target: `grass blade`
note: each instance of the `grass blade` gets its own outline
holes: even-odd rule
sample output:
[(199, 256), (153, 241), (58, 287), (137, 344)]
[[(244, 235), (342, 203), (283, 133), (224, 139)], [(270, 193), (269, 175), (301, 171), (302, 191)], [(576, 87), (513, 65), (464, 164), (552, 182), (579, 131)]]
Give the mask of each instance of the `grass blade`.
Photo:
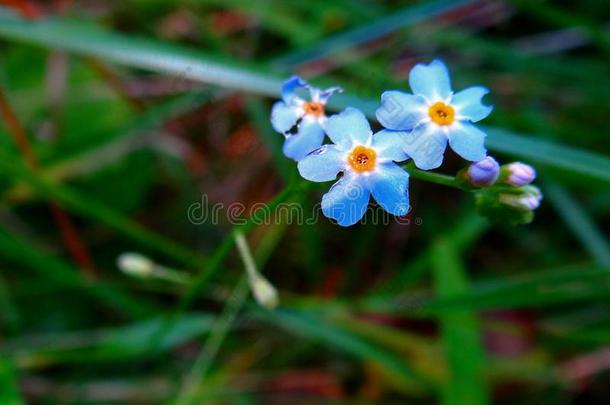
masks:
[(391, 14), (372, 23), (326, 39), (310, 47), (297, 51), (274, 60), (273, 65), (277, 67), (290, 67), (327, 57), (336, 57), (337, 53), (356, 45), (383, 37), (406, 27), (475, 2), (471, 0), (461, 0), (455, 1), (439, 0), (407, 7)]
[(32, 187), (41, 195), (60, 204), (73, 212), (103, 223), (130, 238), (137, 241), (143, 245), (158, 251), (183, 263), (202, 264), (204, 260), (190, 250), (165, 237), (148, 230), (138, 224), (106, 207), (87, 198), (63, 186), (51, 183), (33, 174), (6, 152), (0, 151), (0, 172), (8, 178), (22, 181)]
[[(150, 139), (149, 133), (160, 127), (164, 123), (171, 119), (187, 113), (210, 101), (217, 94), (209, 91), (187, 94), (160, 104), (145, 111), (118, 133), (109, 135), (104, 143), (93, 148), (57, 162), (53, 162), (40, 171), (42, 177), (47, 180), (59, 183), (77, 177), (93, 173), (100, 168), (125, 158), (128, 154), (147, 146), (146, 140)], [(31, 187), (24, 185), (17, 185), (7, 192), (7, 197), (12, 201), (21, 201), (30, 197), (34, 192)]]
[(528, 160), (535, 163), (566, 172), (580, 175), (610, 183), (610, 161), (608, 157), (591, 152), (565, 146), (537, 138), (533, 136), (529, 137), (518, 135), (510, 131), (496, 128), (484, 127), (488, 134), (487, 145), (490, 149)]
[(424, 312), (433, 313), (456, 309), (473, 309), (482, 310), (533, 307), (541, 307), (572, 302), (606, 299), (610, 294), (610, 269), (592, 265), (585, 265), (564, 269), (547, 271), (518, 276), (516, 275), (509, 279), (503, 278), (479, 282), (473, 285), (467, 294), (451, 297), (439, 298), (425, 305)]
[(17, 385), (17, 381), (13, 364), (7, 358), (0, 357), (0, 403), (6, 405), (19, 405), (24, 404)]
[(417, 382), (422, 388), (433, 389), (432, 383), (423, 377), (413, 372), (403, 359), (371, 343), (355, 334), (336, 327), (330, 322), (325, 321), (318, 316), (314, 317), (301, 312), (282, 310), (274, 311), (256, 311), (257, 316), (267, 321), (306, 339), (318, 341), (352, 355), (361, 360), (373, 362), (388, 372), (398, 380), (407, 385)]
[(255, 72), (253, 68), (247, 69), (232, 66), (227, 62), (193, 50), (157, 41), (140, 38), (128, 37), (110, 32), (95, 25), (59, 18), (48, 18), (35, 22), (22, 19), (4, 9), (0, 9), (0, 35), (17, 41), (57, 48), (84, 55), (93, 56), (108, 61), (128, 66), (160, 72), (212, 84), (225, 88), (231, 88), (253, 93), (273, 96), (278, 95), (283, 81)]
[[(22, 336), (17, 340), (5, 343), (2, 352), (13, 358), (21, 367), (30, 368), (60, 364), (75, 363), (89, 364), (93, 362), (106, 362), (132, 360), (140, 358), (147, 358), (151, 355), (148, 350), (149, 342), (154, 336), (159, 328), (165, 321), (161, 316), (118, 327), (94, 330), (90, 330), (29, 336)], [(181, 315), (170, 332), (166, 334), (160, 344), (161, 352), (165, 352), (210, 331), (213, 321), (213, 317), (202, 314), (189, 313)]]
[(38, 248), (31, 246), (26, 242), (18, 239), (0, 227), (0, 256), (10, 262), (17, 263), (38, 273), (43, 280), (48, 280), (60, 285), (91, 293), (95, 297), (120, 313), (125, 313), (133, 317), (139, 317), (148, 315), (156, 310), (141, 299), (135, 300), (124, 292), (104, 282), (88, 280), (72, 266), (58, 259), (42, 253)]
[[(433, 257), (432, 247), (405, 264), (394, 276), (383, 282), (384, 283), (375, 289), (375, 296), (387, 295), (391, 293), (399, 293), (405, 290), (414, 283), (420, 280), (430, 267), (430, 258)], [(450, 229), (445, 232), (445, 237), (457, 248), (461, 250), (469, 249), (473, 243), (485, 233), (489, 227), (489, 223), (477, 214), (471, 211), (467, 214), (459, 216), (459, 221)]]
[[(470, 310), (447, 310), (439, 316), (443, 344), (447, 361), (449, 378), (442, 391), (444, 405), (459, 405), (463, 404), (480, 405), (489, 403), (488, 393), (484, 372), (484, 351), (481, 344), (480, 327), (475, 314)], [(439, 298), (451, 298), (468, 292), (468, 287), (464, 271), (461, 266), (458, 254), (452, 246), (444, 240), (440, 240), (435, 245), (432, 256), (432, 262), (437, 294)]]
[(606, 238), (589, 215), (577, 201), (559, 184), (551, 180), (546, 180), (544, 189), (545, 193), (561, 217), (572, 232), (581, 242), (595, 260), (601, 266), (606, 267), (610, 266), (610, 246)]
[(259, 134), (271, 154), (278, 173), (282, 176), (285, 181), (289, 180), (292, 169), (291, 162), (287, 160), (282, 151), (283, 146), (281, 141), (285, 138), (273, 130), (269, 120), (269, 112), (266, 105), (259, 99), (252, 98), (248, 100), (247, 107), (247, 111)]

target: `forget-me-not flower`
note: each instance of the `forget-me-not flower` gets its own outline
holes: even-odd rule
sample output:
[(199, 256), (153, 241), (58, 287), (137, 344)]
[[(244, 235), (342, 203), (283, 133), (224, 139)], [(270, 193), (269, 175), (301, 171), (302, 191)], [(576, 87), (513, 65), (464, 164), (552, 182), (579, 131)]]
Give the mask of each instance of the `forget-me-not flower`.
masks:
[(482, 104), (482, 98), (490, 91), (486, 88), (479, 86), (470, 87), (454, 94), (451, 88), (449, 73), (444, 63), (439, 60), (435, 60), (429, 64), (418, 64), (409, 73), (409, 83), (413, 94), (396, 91), (383, 92), (381, 105), (376, 114), (380, 123), (389, 130), (399, 131), (404, 140), (403, 147), (406, 154), (412, 158), (418, 168), (426, 170), (437, 168), (442, 164), (444, 153), (448, 143), (457, 154), (467, 160), (476, 162), (485, 158), (486, 152), (484, 141), (486, 134), (472, 124), (490, 115), (493, 107)]
[[(326, 120), (325, 107), (327, 101), (332, 94), (342, 90), (338, 87), (334, 87), (323, 90), (310, 86), (301, 77), (293, 76), (285, 82), (282, 88), (282, 100), (275, 103), (272, 109), (271, 118), (272, 126), (276, 131), (281, 133), (286, 137), (283, 149), (284, 154), (288, 157), (298, 161), (309, 153), (322, 145), (325, 135), (322, 126)], [(304, 90), (309, 90), (309, 102), (298, 94)]]
[(408, 159), (401, 147), (402, 138), (392, 131), (381, 131), (374, 135), (366, 118), (359, 110), (348, 107), (345, 111), (328, 119), (323, 127), (333, 144), (325, 145), (312, 152), (298, 163), (298, 169), (302, 177), (310, 181), (321, 182), (335, 180), (339, 172), (344, 174), (322, 198), (322, 210), (325, 216), (334, 219), (342, 226), (350, 226), (359, 221), (365, 214), (371, 194), (381, 207), (393, 215), (404, 216), (409, 210), (408, 184), (409, 174), (394, 162)]

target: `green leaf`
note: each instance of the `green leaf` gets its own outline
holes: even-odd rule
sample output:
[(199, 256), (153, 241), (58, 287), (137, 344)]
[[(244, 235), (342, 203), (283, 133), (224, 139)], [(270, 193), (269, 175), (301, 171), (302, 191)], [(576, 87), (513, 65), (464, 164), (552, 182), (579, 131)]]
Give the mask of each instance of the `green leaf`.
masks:
[[(474, 313), (468, 310), (459, 310), (448, 309), (439, 316), (443, 344), (447, 362), (449, 377), (447, 382), (442, 391), (443, 403), (447, 405), (454, 405), (469, 404), (473, 405), (489, 403), (487, 383), (484, 373), (485, 369), (484, 351), (481, 342), (481, 332), (478, 319)], [(468, 286), (465, 273), (461, 265), (459, 257), (453, 246), (441, 239), (435, 245), (432, 261), (437, 294), (439, 298), (450, 298), (464, 294), (468, 292)]]
[(0, 403), (4, 405), (16, 405), (25, 404), (18, 389), (14, 366), (10, 360), (0, 356)]

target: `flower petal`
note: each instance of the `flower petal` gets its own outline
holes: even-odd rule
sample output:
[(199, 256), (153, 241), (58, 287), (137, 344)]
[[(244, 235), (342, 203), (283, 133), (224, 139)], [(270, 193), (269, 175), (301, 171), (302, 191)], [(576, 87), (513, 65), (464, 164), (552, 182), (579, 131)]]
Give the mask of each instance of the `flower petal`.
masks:
[(363, 113), (354, 108), (348, 107), (344, 111), (337, 115), (332, 116), (324, 123), (324, 129), (332, 141), (342, 149), (347, 149), (351, 147), (354, 142), (363, 144), (367, 142), (372, 133), (369, 123)]
[(394, 130), (410, 130), (418, 125), (425, 117), (425, 113), (426, 103), (425, 99), (421, 96), (409, 94), (397, 91), (387, 91), (382, 94), (381, 101), (381, 106), (377, 109), (376, 114), (378, 121), (386, 128)]
[(295, 75), (285, 81), (282, 87), (282, 98), (286, 104), (292, 104), (295, 98), (299, 98), (296, 92), (299, 88), (303, 88), (308, 86), (307, 82), (300, 77)]
[(309, 91), (310, 93), (310, 97), (311, 101), (318, 101), (324, 103), (328, 102), (327, 101), (334, 93), (343, 91), (341, 87), (335, 86), (323, 90), (314, 87), (310, 87)]
[(409, 211), (409, 196), (408, 192), (409, 174), (393, 162), (380, 165), (377, 170), (368, 177), (369, 188), (373, 196), (379, 205), (391, 214), (398, 216), (405, 216)]
[(477, 162), (485, 158), (487, 153), (484, 143), (486, 134), (468, 122), (460, 122), (455, 125), (451, 129), (448, 136), (451, 148), (464, 159)]
[(299, 118), (300, 118), (299, 109), (288, 105), (282, 101), (278, 101), (273, 105), (271, 115), (271, 122), (273, 127), (277, 132), (284, 133), (290, 130), (296, 123)]
[(293, 135), (288, 135), (284, 144), (283, 151), (286, 156), (297, 161), (301, 159), (314, 150), (318, 148), (322, 145), (324, 138), (324, 132), (317, 120), (311, 120), (305, 119), (299, 124), (298, 133)]
[(472, 122), (477, 122), (487, 117), (493, 109), (493, 107), (482, 104), (482, 98), (489, 93), (489, 89), (481, 86), (474, 86), (463, 90), (457, 93), (453, 96), (451, 104), (455, 106), (459, 115)]
[(344, 169), (344, 163), (342, 157), (343, 153), (338, 150), (334, 145), (323, 145), (323, 146), (313, 151), (298, 162), (298, 169), (301, 176), (310, 181), (319, 182), (330, 181), (336, 179), (338, 173)]
[(361, 176), (346, 173), (338, 182), (334, 184), (328, 192), (323, 196), (321, 205), (324, 215), (337, 221), (340, 226), (349, 226), (354, 224), (360, 220), (364, 215), (368, 206), (370, 192), (362, 183)]
[(417, 95), (422, 95), (430, 102), (444, 100), (452, 94), (449, 73), (445, 64), (441, 61), (437, 59), (427, 65), (423, 64), (417, 64), (411, 71), (409, 75), (409, 83), (413, 93)]
[(409, 159), (409, 157), (403, 150), (405, 139), (404, 139), (406, 132), (385, 130), (383, 130), (373, 135), (373, 146), (377, 151), (377, 157), (380, 159), (384, 159), (399, 162)]
[(444, 152), (447, 145), (447, 136), (436, 125), (431, 124), (427, 125), (421, 125), (409, 133), (405, 133), (403, 147), (406, 154), (412, 158), (416, 166), (423, 170), (428, 170), (437, 168), (442, 164)]

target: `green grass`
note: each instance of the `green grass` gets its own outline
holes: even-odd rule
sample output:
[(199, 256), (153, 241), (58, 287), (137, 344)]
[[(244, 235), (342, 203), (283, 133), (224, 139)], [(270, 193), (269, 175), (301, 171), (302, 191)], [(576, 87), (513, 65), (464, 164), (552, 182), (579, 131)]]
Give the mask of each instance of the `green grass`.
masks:
[[(499, 3), (436, 0), (372, 2), (368, 0), (308, 1), (132, 0), (96, 8), (76, 2), (64, 13), (54, 12), (30, 21), (0, 6), (0, 86), (42, 165), (33, 171), (25, 163), (3, 112), (0, 141), (0, 403), (287, 403), (296, 399), (316, 403), (429, 403), (462, 404), (606, 401), (607, 375), (590, 360), (605, 350), (609, 339), (610, 253), (607, 231), (610, 218), (610, 153), (606, 133), (610, 98), (606, 4), (515, 1), (510, 11)], [(297, 225), (249, 208), (265, 203), (270, 208), (297, 203), (310, 213), (330, 184), (313, 185), (300, 179), (294, 163), (282, 155), (282, 140), (269, 123), (270, 108), (287, 76), (300, 72), (318, 86), (341, 85), (346, 90), (330, 100), (331, 113), (352, 105), (363, 110), (373, 124), (382, 90), (407, 89), (407, 72), (413, 63), (438, 57), (449, 63), (455, 90), (480, 83), (490, 88), (494, 113), (482, 123), (490, 152), (504, 163), (519, 159), (536, 166), (545, 197), (534, 222), (526, 227), (494, 226), (475, 212), (473, 193), (457, 184), (454, 175), (466, 165), (452, 154), (436, 173), (421, 173), (410, 166), (412, 211), (408, 224), (369, 224), (343, 229), (320, 216), (313, 224)], [(280, 308), (263, 309), (251, 298), (234, 244), (238, 232), (247, 235), (258, 269), (279, 290)], [(95, 275), (84, 272), (72, 257), (59, 228), (48, 216), (49, 202), (64, 208), (95, 265)], [(147, 273), (134, 278), (116, 269), (117, 256), (135, 250), (179, 275), (180, 284)], [(195, 225), (186, 215), (203, 194), (220, 207), (218, 222)], [(563, 30), (579, 27), (581, 44), (573, 50), (552, 50)], [(560, 372), (573, 359), (593, 367), (581, 381)], [(245, 204), (237, 224), (226, 218), (235, 202)], [(552, 37), (531, 53), (522, 46), (540, 39)]]

